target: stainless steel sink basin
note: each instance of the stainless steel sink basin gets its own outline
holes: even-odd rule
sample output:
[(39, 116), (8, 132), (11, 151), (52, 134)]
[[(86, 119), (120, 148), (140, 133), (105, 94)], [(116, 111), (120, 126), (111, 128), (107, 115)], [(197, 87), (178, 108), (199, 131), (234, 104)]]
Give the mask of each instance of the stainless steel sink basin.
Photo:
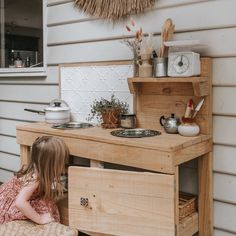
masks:
[(156, 136), (161, 134), (161, 132), (159, 131), (147, 129), (136, 128), (138, 129), (125, 129), (115, 130), (110, 133), (114, 136), (128, 138), (134, 138), (149, 137)]
[(57, 124), (53, 125), (52, 128), (59, 129), (77, 129), (86, 128), (93, 127), (93, 125), (89, 123), (83, 122), (67, 122), (69, 123)]

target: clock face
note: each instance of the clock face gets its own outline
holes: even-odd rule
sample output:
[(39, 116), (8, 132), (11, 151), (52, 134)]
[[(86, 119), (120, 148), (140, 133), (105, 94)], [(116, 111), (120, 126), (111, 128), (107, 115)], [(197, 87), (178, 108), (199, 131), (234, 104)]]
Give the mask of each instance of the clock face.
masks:
[(175, 57), (173, 63), (173, 69), (179, 74), (181, 74), (187, 71), (190, 65), (190, 62), (187, 56), (185, 55), (179, 55)]

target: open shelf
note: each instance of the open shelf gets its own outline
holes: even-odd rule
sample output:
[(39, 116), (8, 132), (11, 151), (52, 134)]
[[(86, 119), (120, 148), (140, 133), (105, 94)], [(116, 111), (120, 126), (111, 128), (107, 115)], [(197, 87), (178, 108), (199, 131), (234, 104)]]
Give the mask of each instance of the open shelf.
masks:
[(156, 78), (152, 77), (144, 78), (138, 77), (128, 78), (128, 81), (129, 89), (132, 94), (136, 94), (140, 92), (140, 87), (141, 87), (143, 83), (157, 83), (161, 84), (172, 83), (192, 83), (193, 91), (194, 91), (194, 95), (199, 97), (200, 96), (204, 96), (208, 95), (208, 78), (203, 76), (198, 76), (194, 77), (164, 77)]
[(198, 217), (198, 213), (196, 212), (180, 221), (179, 226), (179, 235), (184, 236), (194, 235), (194, 234), (198, 232), (199, 228), (198, 226), (199, 222)]
[(157, 83), (170, 82), (184, 82), (182, 83), (191, 82), (193, 83), (198, 82), (207, 82), (207, 77), (202, 77), (199, 76), (195, 77), (157, 77), (147, 77), (149, 78), (136, 77), (128, 78), (128, 82), (134, 83), (137, 82), (153, 82)]

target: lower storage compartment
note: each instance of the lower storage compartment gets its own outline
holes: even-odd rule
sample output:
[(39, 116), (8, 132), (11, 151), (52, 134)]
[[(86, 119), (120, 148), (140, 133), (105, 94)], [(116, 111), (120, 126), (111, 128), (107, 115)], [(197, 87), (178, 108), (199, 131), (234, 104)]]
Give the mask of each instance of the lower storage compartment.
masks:
[(181, 221), (179, 225), (179, 235), (182, 236), (189, 236), (193, 235), (198, 232), (198, 223), (199, 225), (198, 217), (198, 213), (196, 212), (186, 217), (182, 220)]
[(93, 232), (110, 235), (123, 236), (175, 236), (175, 198), (174, 175), (159, 174), (155, 173), (126, 171), (93, 168), (75, 167), (69, 167), (69, 221), (70, 225), (75, 227), (82, 231), (89, 232)]

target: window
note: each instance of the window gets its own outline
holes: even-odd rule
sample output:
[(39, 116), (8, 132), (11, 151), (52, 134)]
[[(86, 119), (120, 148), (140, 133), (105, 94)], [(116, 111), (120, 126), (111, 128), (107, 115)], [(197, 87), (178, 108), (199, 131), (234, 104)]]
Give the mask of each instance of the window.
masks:
[[(0, 0), (1, 5), (0, 24), (1, 28), (0, 61), (0, 72), (8, 72), (35, 71), (35, 68), (44, 67), (44, 59), (43, 26), (43, 0)], [(4, 70), (1, 68), (5, 68)]]

